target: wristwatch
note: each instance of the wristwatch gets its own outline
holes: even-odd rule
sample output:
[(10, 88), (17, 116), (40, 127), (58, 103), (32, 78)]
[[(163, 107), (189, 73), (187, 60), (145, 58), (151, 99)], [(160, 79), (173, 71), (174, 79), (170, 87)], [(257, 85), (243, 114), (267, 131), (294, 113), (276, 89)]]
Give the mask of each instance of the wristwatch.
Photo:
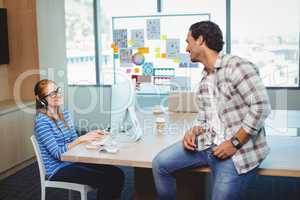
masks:
[(232, 144), (236, 149), (240, 149), (242, 146), (242, 145), (238, 139), (234, 136), (234, 138), (233, 136), (230, 140)]

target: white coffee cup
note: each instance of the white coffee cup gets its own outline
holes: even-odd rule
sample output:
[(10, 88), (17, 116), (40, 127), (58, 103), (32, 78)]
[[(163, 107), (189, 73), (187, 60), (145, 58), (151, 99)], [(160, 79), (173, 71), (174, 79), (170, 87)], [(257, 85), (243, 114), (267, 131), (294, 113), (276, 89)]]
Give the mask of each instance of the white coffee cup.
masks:
[(156, 118), (156, 127), (157, 133), (160, 133), (164, 132), (166, 126), (166, 122), (164, 118)]

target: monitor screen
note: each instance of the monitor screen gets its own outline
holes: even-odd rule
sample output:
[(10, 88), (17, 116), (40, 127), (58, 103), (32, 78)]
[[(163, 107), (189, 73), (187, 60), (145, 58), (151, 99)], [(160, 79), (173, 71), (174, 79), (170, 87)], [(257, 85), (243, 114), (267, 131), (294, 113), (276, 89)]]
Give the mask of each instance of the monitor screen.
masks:
[(9, 56), (8, 39), (8, 34), (7, 17), (7, 10), (4, 8), (0, 8), (0, 64), (8, 64), (9, 62)]

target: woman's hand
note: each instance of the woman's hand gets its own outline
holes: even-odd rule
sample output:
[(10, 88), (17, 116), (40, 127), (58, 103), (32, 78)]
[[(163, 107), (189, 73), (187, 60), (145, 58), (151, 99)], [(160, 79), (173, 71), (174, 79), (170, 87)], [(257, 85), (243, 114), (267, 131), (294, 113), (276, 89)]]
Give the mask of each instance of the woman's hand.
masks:
[(81, 143), (91, 142), (104, 137), (108, 134), (107, 133), (103, 131), (99, 130), (93, 130), (95, 131), (91, 131), (87, 133), (86, 134), (81, 136), (78, 139), (80, 144)]
[(67, 146), (68, 150), (72, 149), (72, 148), (81, 143), (85, 143), (94, 141), (101, 138), (105, 137), (108, 133), (104, 131), (99, 130), (96, 130), (89, 132), (84, 135), (83, 135), (79, 137), (75, 140), (72, 142), (67, 144)]

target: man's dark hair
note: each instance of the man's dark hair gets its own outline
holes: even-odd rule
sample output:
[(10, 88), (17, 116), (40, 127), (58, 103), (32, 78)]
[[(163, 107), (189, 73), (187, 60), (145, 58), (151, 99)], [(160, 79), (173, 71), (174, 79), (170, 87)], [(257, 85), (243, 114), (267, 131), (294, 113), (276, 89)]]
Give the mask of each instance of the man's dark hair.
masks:
[(200, 35), (204, 38), (203, 39), (206, 43), (207, 47), (218, 52), (219, 52), (222, 50), (224, 43), (223, 39), (222, 32), (218, 25), (213, 22), (209, 21), (200, 21), (202, 22), (198, 22), (192, 25), (191, 26), (189, 30), (191, 33), (192, 37), (196, 40), (198, 39)]

